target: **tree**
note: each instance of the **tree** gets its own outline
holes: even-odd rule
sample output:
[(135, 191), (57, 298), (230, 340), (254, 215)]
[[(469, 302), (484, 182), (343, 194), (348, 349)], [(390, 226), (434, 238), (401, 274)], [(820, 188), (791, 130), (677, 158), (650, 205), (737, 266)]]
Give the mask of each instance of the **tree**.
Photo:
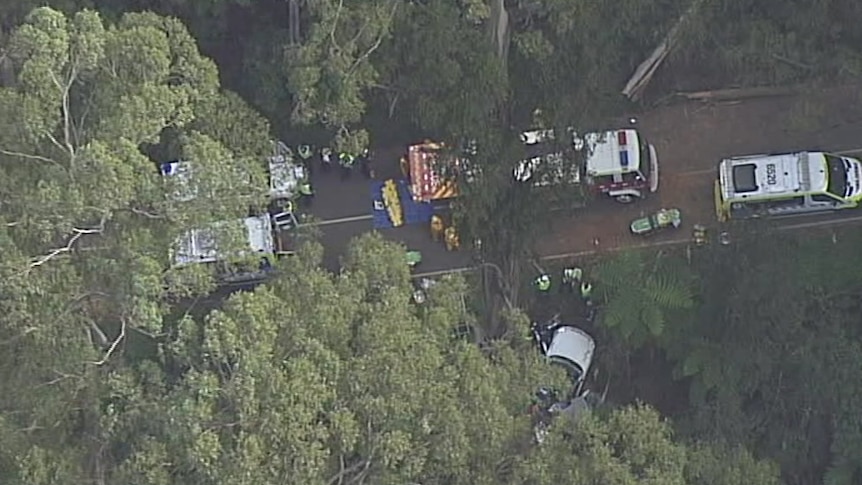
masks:
[(520, 94), (514, 99), (517, 119), (526, 124), (533, 109), (540, 108), (551, 126), (574, 126), (582, 129), (602, 127), (627, 107), (619, 93), (638, 64), (643, 61), (671, 27), (686, 3), (662, 0), (642, 1), (627, 1), (615, 4), (578, 1), (543, 0), (518, 2), (518, 8), (512, 9), (513, 41), (511, 72), (530, 72), (530, 76), (512, 76), (513, 88)]
[[(251, 155), (261, 144), (248, 135), (231, 134), (237, 127), (196, 119), (209, 105), (221, 103), (216, 67), (198, 52), (194, 41), (179, 21), (147, 13), (126, 15), (115, 24), (105, 24), (97, 13), (84, 10), (69, 16), (46, 7), (33, 10), (5, 46), (14, 71), (15, 83), (0, 88), (0, 169), (3, 260), (1, 264), (0, 337), (2, 344), (0, 396), (6, 442), (0, 463), (23, 483), (82, 482), (103, 476), (107, 458), (100, 444), (105, 431), (102, 417), (105, 395), (128, 347), (150, 346), (163, 331), (163, 318), (167, 314), (165, 278), (169, 266), (169, 249), (178, 234), (200, 225), (244, 216), (252, 200), (263, 200), (261, 160)], [(147, 156), (160, 143), (168, 156), (194, 158), (203, 188), (238, 194), (220, 198), (217, 203), (174, 204), (168, 199), (155, 163), (168, 160)], [(237, 173), (256, 175), (247, 179), (234, 178)], [(241, 157), (233, 157), (234, 142)], [(265, 144), (269, 134), (259, 133)]]
[[(854, 401), (860, 390), (851, 376), (860, 371), (859, 365), (862, 346), (857, 324), (859, 279), (855, 271), (859, 233), (854, 229), (833, 239), (804, 236), (797, 238), (761, 236), (747, 243), (740, 241), (735, 248), (704, 254), (696, 264), (703, 275), (702, 302), (690, 325), (667, 328), (660, 345), (676, 364), (677, 377), (690, 379), (690, 408), (679, 424), (688, 435), (754, 447), (780, 464), (787, 483), (851, 484), (858, 480), (861, 461), (856, 447), (862, 435)], [(792, 421), (793, 426), (778, 425)]]
[(380, 87), (390, 94), (390, 115), (399, 114), (407, 121), (414, 123), (425, 132), (448, 139), (476, 138), (484, 150), (490, 150), (498, 143), (499, 131), (506, 126), (505, 103), (509, 95), (507, 76), (503, 65), (497, 58), (483, 28), (475, 23), (485, 20), (470, 13), (472, 2), (457, 5), (452, 2), (431, 1), (424, 4), (416, 2), (407, 6), (396, 24), (393, 41), (383, 46), (378, 61), (381, 72)]
[(683, 261), (673, 255), (660, 252), (656, 254), (627, 252), (601, 262), (596, 269), (596, 290), (605, 307), (602, 319), (603, 324), (617, 332), (623, 339), (638, 347), (651, 338), (655, 339), (663, 334), (670, 312), (693, 309), (695, 302), (695, 279)]
[(651, 408), (639, 404), (611, 411), (608, 415), (589, 414), (574, 423), (569, 419), (558, 420), (541, 446), (535, 448), (516, 465), (513, 484), (591, 483), (618, 484), (742, 484), (754, 479), (759, 483), (775, 485), (779, 483), (776, 468), (769, 463), (756, 461), (745, 451), (729, 451), (702, 446), (688, 446), (674, 441), (670, 426)]
[(161, 485), (176, 476), (185, 483), (265, 483), (287, 479), (292, 483), (403, 483), (407, 481), (449, 481), (453, 483), (494, 483), (507, 456), (512, 456), (530, 436), (525, 410), (537, 382), (562, 384), (565, 373), (546, 364), (533, 352), (516, 352), (502, 341), (491, 345), (492, 359), (471, 342), (459, 340), (452, 331), (466, 314), (457, 294), (465, 288), (462, 279), (446, 279), (433, 288), (423, 313), (410, 303), (411, 287), (401, 247), (367, 235), (354, 242), (341, 274), (335, 276), (319, 268), (319, 252), (310, 246), (286, 263), (281, 277), (266, 287), (232, 296), (221, 310), (214, 311), (203, 321), (181, 320), (175, 334), (160, 347), (158, 358), (115, 370), (105, 391), (109, 406), (102, 415), (103, 442), (111, 481)]

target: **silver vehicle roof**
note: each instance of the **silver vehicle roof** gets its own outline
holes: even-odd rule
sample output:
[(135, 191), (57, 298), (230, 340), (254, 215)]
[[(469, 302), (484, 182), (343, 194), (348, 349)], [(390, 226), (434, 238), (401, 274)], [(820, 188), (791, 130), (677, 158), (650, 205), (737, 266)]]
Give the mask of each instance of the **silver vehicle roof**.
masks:
[[(195, 229), (185, 232), (176, 242), (176, 249), (173, 255), (174, 264), (178, 266), (195, 263), (209, 263), (217, 261), (227, 256), (219, 253), (213, 230), (229, 223), (222, 222), (213, 224), (210, 228)], [(266, 215), (249, 217), (237, 222), (242, 223), (247, 239), (247, 249), (234, 256), (242, 256), (252, 253), (273, 254), (275, 249), (270, 218)]]
[(590, 367), (595, 349), (595, 341), (589, 334), (578, 328), (571, 326), (563, 326), (555, 330), (546, 354), (551, 360), (560, 360), (574, 365), (580, 369), (581, 377), (587, 373)]

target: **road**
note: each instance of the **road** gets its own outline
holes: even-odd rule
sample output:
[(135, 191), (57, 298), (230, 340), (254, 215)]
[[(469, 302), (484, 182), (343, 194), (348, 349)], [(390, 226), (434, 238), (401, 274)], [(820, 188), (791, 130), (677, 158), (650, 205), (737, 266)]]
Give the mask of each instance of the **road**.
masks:
[[(693, 224), (700, 223), (717, 230), (714, 212), (712, 186), (718, 161), (726, 156), (807, 149), (859, 152), (862, 145), (862, 105), (856, 86), (819, 91), (807, 96), (777, 97), (716, 104), (688, 102), (663, 107), (636, 115), (638, 129), (656, 147), (660, 161), (660, 182), (658, 192), (644, 201), (624, 206), (610, 200), (599, 200), (579, 212), (562, 216), (555, 220), (549, 233), (540, 237), (535, 250), (544, 259), (575, 258), (603, 251), (614, 251), (622, 248), (679, 243), (687, 240)], [(372, 229), (370, 183), (359, 174), (342, 181), (338, 173), (318, 173), (312, 175), (318, 196), (310, 210), (320, 223), (327, 267), (336, 268), (351, 238)], [(419, 274), (434, 275), (470, 267), (470, 255), (465, 252), (447, 252), (441, 244), (432, 242), (426, 226), (404, 226), (380, 231), (385, 237), (422, 252), (425, 257)], [(684, 227), (645, 240), (631, 235), (628, 229), (630, 221), (662, 207), (679, 207), (683, 213)], [(779, 223), (782, 227), (799, 229), (862, 221), (862, 215), (850, 214), (789, 220)], [(381, 168), (394, 168), (397, 154), (389, 152)]]

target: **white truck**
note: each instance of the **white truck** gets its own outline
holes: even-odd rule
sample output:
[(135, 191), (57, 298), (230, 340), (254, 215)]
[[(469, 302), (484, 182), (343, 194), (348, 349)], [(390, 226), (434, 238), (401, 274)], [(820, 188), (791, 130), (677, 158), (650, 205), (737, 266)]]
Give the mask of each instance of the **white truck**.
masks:
[(295, 199), (298, 195), (299, 184), (307, 180), (309, 176), (307, 168), (301, 163), (296, 162), (293, 152), (287, 145), (280, 141), (273, 142), (274, 151), (272, 156), (268, 160), (268, 169), (270, 189), (270, 199), (274, 201), (285, 201)]
[[(264, 278), (271, 269), (275, 258), (292, 253), (283, 249), (288, 238), (282, 229), (296, 227), (296, 221), (292, 213), (281, 213), (274, 214), (261, 214), (233, 221), (218, 222), (206, 227), (190, 229), (178, 238), (171, 249), (172, 266), (178, 268), (193, 264), (207, 264), (215, 267), (217, 279), (222, 283), (252, 281)], [(170, 184), (168, 197), (177, 202), (188, 202), (200, 196), (194, 177), (194, 164), (187, 161), (172, 161), (160, 165), (160, 173)]]
[(270, 215), (260, 215), (239, 220), (219, 222), (206, 227), (189, 230), (176, 240), (171, 254), (174, 267), (179, 268), (193, 264), (206, 264), (214, 266), (217, 278), (222, 283), (231, 283), (252, 281), (264, 279), (271, 273), (275, 259), (289, 253), (281, 251), (278, 247), (271, 220)]

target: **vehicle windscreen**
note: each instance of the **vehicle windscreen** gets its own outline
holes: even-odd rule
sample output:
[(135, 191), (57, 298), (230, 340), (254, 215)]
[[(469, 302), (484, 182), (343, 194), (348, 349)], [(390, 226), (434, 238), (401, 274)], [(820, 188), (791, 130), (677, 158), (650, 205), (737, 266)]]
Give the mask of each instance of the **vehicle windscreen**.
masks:
[(566, 369), (572, 380), (577, 383), (582, 379), (583, 375), (583, 369), (578, 365), (572, 361), (568, 359), (558, 356), (550, 356), (550, 362), (561, 366)]
[(639, 169), (641, 173), (644, 177), (649, 178), (650, 174), (651, 166), (651, 155), (650, 151), (649, 144), (642, 135), (640, 137), (639, 151), (640, 161), (640, 165)]
[(828, 168), (828, 180), (827, 191), (832, 194), (842, 199), (847, 196), (847, 174), (848, 166), (842, 158), (831, 155), (825, 155)]

